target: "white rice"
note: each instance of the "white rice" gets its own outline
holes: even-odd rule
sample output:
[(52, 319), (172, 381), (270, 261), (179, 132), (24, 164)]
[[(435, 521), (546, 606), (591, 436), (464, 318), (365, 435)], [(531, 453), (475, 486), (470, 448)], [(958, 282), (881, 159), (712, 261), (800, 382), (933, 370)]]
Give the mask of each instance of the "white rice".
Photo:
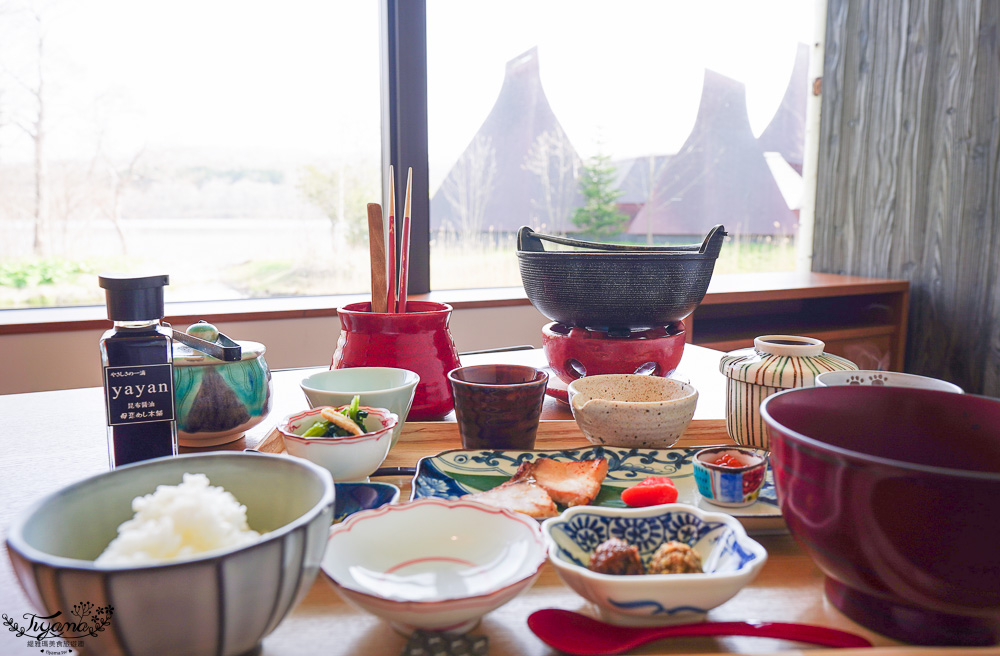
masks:
[(249, 528), (246, 516), (246, 507), (238, 502), (232, 494), (221, 487), (211, 487), (207, 475), (185, 473), (181, 485), (159, 485), (152, 494), (134, 498), (132, 505), (135, 516), (118, 527), (118, 535), (94, 562), (101, 566), (153, 564), (193, 558), (212, 552), (231, 549), (257, 541), (260, 537), (259, 533)]

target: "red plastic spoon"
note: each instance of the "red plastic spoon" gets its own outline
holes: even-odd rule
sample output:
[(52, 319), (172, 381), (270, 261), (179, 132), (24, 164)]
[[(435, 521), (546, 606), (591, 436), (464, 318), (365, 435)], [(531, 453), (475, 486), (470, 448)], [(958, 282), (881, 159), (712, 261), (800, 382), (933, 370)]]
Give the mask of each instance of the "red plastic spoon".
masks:
[(575, 612), (559, 609), (544, 609), (532, 613), (528, 619), (528, 626), (543, 642), (566, 653), (584, 656), (595, 656), (621, 653), (654, 640), (671, 637), (710, 636), (749, 636), (782, 639), (837, 648), (856, 648), (871, 647), (872, 643), (860, 636), (843, 631), (815, 625), (777, 622), (709, 622), (653, 627), (627, 627), (608, 624)]

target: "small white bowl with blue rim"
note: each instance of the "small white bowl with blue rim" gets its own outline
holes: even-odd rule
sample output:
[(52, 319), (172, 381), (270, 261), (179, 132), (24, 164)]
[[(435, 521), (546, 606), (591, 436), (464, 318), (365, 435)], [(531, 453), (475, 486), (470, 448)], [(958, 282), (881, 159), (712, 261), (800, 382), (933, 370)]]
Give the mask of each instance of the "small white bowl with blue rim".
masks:
[[(708, 611), (728, 601), (755, 578), (767, 560), (767, 553), (763, 546), (749, 537), (740, 522), (730, 515), (705, 511), (687, 504), (667, 504), (642, 508), (573, 507), (542, 523), (542, 531), (547, 543), (549, 559), (564, 582), (576, 592), (597, 606), (602, 619), (612, 624), (634, 626), (652, 626), (703, 620)], [(610, 538), (619, 538), (637, 547), (644, 564), (648, 564), (654, 552), (665, 542), (675, 540), (688, 545), (701, 557), (704, 573), (623, 575), (602, 574), (587, 568), (596, 546)]]

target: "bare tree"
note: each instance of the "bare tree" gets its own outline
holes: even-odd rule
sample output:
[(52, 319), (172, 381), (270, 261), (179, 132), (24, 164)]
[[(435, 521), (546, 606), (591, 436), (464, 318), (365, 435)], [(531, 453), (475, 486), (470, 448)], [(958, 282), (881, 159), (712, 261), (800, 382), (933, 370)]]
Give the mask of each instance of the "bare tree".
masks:
[[(364, 244), (367, 239), (367, 222), (366, 203), (379, 196), (377, 182), (365, 177), (364, 172), (370, 169), (363, 166), (348, 166), (346, 161), (342, 160), (328, 168), (315, 165), (303, 166), (298, 184), (298, 190), (303, 197), (322, 211), (330, 221), (332, 248), (336, 251), (339, 238), (353, 244)], [(402, 206), (397, 209), (402, 212)]]
[(581, 163), (562, 131), (549, 130), (539, 134), (531, 146), (522, 166), (523, 169), (538, 176), (542, 193), (541, 199), (533, 198), (532, 205), (539, 213), (538, 219), (541, 223), (553, 226), (563, 224), (568, 217), (573, 203), (577, 172)]
[(48, 169), (46, 155), (47, 134), (45, 80), (45, 33), (43, 29), (41, 17), (35, 12), (34, 17), (38, 28), (37, 49), (37, 77), (35, 87), (29, 89), (36, 101), (34, 120), (30, 127), (22, 126), (32, 139), (34, 144), (35, 194), (35, 225), (33, 248), (36, 255), (43, 256), (49, 255), (51, 250), (49, 228)]
[(32, 140), (34, 153), (34, 221), (33, 252), (39, 256), (48, 256), (51, 252), (50, 204), (49, 191), (49, 175), (47, 159), (47, 140), (48, 132), (46, 70), (46, 28), (44, 18), (38, 10), (30, 7), (19, 8), (16, 12), (8, 6), (3, 13), (11, 14), (23, 12), (29, 14), (34, 32), (32, 41), (35, 52), (34, 70), (33, 79), (27, 79), (7, 69), (7, 75), (31, 97), (33, 106), (26, 117), (17, 117), (12, 120)]
[[(124, 169), (119, 167), (104, 153), (103, 148), (99, 145), (98, 153), (93, 162), (91, 168), (94, 175), (104, 177), (106, 191), (98, 201), (100, 212), (112, 222), (121, 245), (123, 254), (127, 255), (129, 251), (129, 244), (121, 222), (122, 214), (121, 208), (123, 195), (138, 175), (139, 163), (145, 149), (138, 150), (130, 159)], [(100, 173), (94, 170), (100, 168)]]
[(496, 152), (491, 139), (482, 135), (477, 135), (455, 165), (442, 185), (441, 190), (445, 198), (454, 209), (458, 219), (458, 230), (463, 236), (481, 233), (489, 200), (496, 186), (497, 173)]
[(646, 167), (642, 170), (638, 184), (643, 194), (644, 200), (644, 205), (650, 209), (647, 215), (647, 231), (646, 240), (647, 244), (653, 245), (652, 220), (653, 210), (656, 206), (656, 190), (655, 185), (670, 157), (649, 155), (646, 159)]

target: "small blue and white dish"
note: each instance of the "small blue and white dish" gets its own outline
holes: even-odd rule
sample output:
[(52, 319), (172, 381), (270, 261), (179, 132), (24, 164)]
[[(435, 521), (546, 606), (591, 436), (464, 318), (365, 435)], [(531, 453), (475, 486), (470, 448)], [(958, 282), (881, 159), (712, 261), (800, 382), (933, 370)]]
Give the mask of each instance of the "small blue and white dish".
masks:
[(396, 503), (400, 496), (400, 489), (396, 486), (388, 483), (378, 482), (346, 482), (342, 483), (335, 483), (335, 500), (334, 523), (339, 523), (356, 512), (377, 508), (387, 504)]
[[(745, 448), (720, 446), (706, 448), (697, 452), (693, 460), (695, 478), (699, 492), (706, 501), (715, 505), (735, 508), (749, 506), (757, 501), (765, 482), (768, 466), (768, 460), (766, 452)], [(726, 459), (726, 463), (719, 463), (722, 458)]]
[[(648, 626), (703, 620), (708, 611), (728, 601), (755, 578), (767, 560), (767, 553), (763, 546), (749, 537), (739, 521), (729, 514), (705, 511), (689, 504), (668, 504), (643, 508), (573, 507), (542, 523), (542, 532), (547, 542), (549, 559), (562, 580), (576, 592), (597, 606), (604, 621), (619, 625)], [(673, 540), (689, 545), (701, 558), (703, 573), (618, 575), (594, 572), (587, 567), (597, 545), (611, 538), (618, 538), (636, 547), (644, 564), (648, 566), (653, 554), (663, 543)]]

